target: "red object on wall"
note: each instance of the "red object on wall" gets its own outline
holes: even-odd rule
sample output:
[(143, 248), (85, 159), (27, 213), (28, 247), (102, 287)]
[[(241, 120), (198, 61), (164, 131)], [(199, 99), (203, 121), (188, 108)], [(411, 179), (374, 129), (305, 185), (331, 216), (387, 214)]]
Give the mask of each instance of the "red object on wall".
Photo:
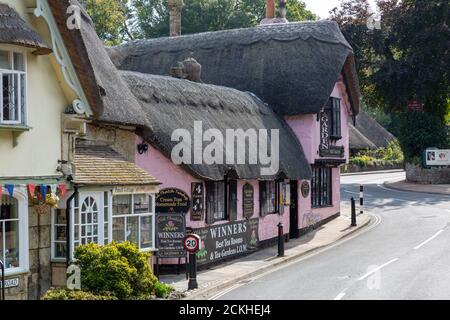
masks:
[(28, 184), (28, 191), (30, 196), (33, 197), (35, 193), (35, 188), (37, 187), (33, 184)]
[(416, 100), (410, 100), (408, 103), (408, 108), (410, 111), (417, 112), (423, 112), (423, 104)]

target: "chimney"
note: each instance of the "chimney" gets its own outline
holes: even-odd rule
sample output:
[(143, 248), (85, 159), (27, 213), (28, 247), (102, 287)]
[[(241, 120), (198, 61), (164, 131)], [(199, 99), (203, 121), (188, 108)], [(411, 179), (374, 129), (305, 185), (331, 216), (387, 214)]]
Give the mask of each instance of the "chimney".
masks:
[(183, 4), (183, 0), (168, 0), (168, 4), (170, 20), (170, 36), (173, 37), (180, 36), (181, 34), (181, 17)]
[(288, 0), (279, 0), (279, 11), (278, 15), (276, 15), (276, 11), (275, 0), (266, 0), (266, 17), (262, 20), (260, 24), (263, 25), (271, 24), (284, 23), (288, 23), (288, 20), (286, 18), (286, 1)]
[(275, 0), (266, 0), (266, 19), (271, 19), (275, 18)]

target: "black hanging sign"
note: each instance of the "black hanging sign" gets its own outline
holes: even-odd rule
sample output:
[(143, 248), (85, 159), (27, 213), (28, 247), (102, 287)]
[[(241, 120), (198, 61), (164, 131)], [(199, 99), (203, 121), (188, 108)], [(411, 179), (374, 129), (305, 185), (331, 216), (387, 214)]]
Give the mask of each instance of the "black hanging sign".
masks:
[(179, 189), (173, 188), (167, 188), (169, 189), (164, 189), (159, 192), (156, 197), (156, 213), (185, 213), (185, 214), (189, 211), (190, 205), (189, 195), (183, 191)]
[(204, 187), (203, 183), (199, 183), (195, 182), (196, 183), (192, 183), (192, 200), (191, 217), (191, 221), (202, 221), (203, 219), (204, 207)]
[(156, 217), (157, 243), (158, 253), (158, 257), (165, 258), (172, 258), (185, 257), (186, 255), (184, 248), (184, 239), (186, 235), (185, 230), (185, 213), (166, 213), (164, 214), (157, 214)]
[(320, 112), (320, 150), (329, 150), (330, 148), (330, 118), (329, 113), (325, 112)]
[(246, 183), (243, 187), (243, 213), (244, 217), (249, 219), (253, 216), (254, 212), (254, 189), (252, 185), (248, 183)]

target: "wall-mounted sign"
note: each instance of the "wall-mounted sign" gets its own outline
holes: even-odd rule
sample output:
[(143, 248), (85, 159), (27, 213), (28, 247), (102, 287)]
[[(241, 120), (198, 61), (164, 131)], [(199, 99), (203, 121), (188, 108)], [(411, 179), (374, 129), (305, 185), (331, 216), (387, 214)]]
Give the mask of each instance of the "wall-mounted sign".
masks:
[(4, 285), (3, 283), (0, 279), (0, 288), (3, 288), (3, 284), (5, 289), (9, 288), (18, 287), (19, 285), (19, 278), (14, 278), (10, 279), (6, 279)]
[(323, 150), (328, 150), (330, 147), (330, 118), (328, 113), (326, 112), (321, 112), (320, 115), (320, 145), (319, 149), (322, 151)]
[(423, 104), (419, 101), (415, 100), (411, 100), (409, 101), (408, 102), (408, 108), (410, 111), (417, 112), (423, 112)]
[(192, 183), (191, 187), (192, 189), (192, 200), (191, 217), (191, 221), (202, 221), (203, 219), (204, 207), (204, 184), (202, 183)]
[(184, 245), (183, 241), (185, 237), (185, 213), (169, 213), (167, 214), (157, 214), (156, 219), (157, 244), (158, 252), (158, 256), (164, 258), (171, 258), (184, 257), (185, 255)]
[(156, 197), (156, 213), (188, 213), (190, 206), (190, 202), (188, 194), (183, 191), (179, 189), (173, 188), (167, 188), (169, 189), (164, 189), (159, 192)]
[(200, 264), (206, 264), (229, 258), (255, 250), (259, 244), (258, 229), (259, 223), (259, 219), (250, 219), (248, 220), (240, 221), (194, 230), (195, 234), (199, 235), (202, 241), (201, 248), (197, 253), (197, 262)]
[(425, 152), (424, 158), (426, 166), (449, 166), (450, 164), (450, 150), (428, 149)]
[(320, 156), (323, 157), (336, 157), (343, 158), (345, 155), (345, 150), (344, 146), (329, 146), (329, 148), (327, 149), (320, 149)]
[(154, 194), (158, 193), (160, 187), (156, 186), (117, 186), (119, 187), (114, 187), (113, 192), (114, 195), (121, 194), (130, 194), (134, 193), (134, 194), (138, 193), (143, 194)]
[(249, 219), (253, 216), (254, 212), (254, 189), (252, 185), (248, 183), (246, 183), (243, 187), (243, 213), (244, 217)]
[(304, 181), (301, 186), (301, 192), (303, 197), (306, 198), (309, 196), (310, 192), (310, 185), (308, 181)]

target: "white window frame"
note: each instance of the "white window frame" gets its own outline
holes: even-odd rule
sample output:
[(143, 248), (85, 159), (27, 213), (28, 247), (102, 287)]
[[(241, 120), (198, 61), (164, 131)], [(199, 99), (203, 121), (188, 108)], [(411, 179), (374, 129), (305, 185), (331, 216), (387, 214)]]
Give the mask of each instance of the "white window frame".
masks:
[[(17, 101), (19, 110), (18, 111), (18, 120), (11, 120), (3, 121), (3, 91), (1, 87), (0, 94), (0, 125), (26, 125), (27, 116), (28, 108), (28, 95), (27, 58), (27, 51), (14, 48), (10, 46), (0, 46), (0, 51), (9, 52), (9, 59), (10, 69), (0, 69), (0, 86), (2, 87), (3, 74), (12, 74), (17, 75), (18, 83), (18, 97)], [(14, 53), (21, 54), (23, 58), (24, 71), (14, 70)], [(21, 81), (21, 76), (24, 76), (25, 82), (23, 87), (25, 92), (23, 94), (20, 92), (22, 89)], [(22, 94), (25, 100), (22, 107)]]
[[(132, 214), (131, 216), (139, 217), (139, 230), (138, 228), (139, 241), (138, 246), (142, 252), (154, 251), (156, 247), (156, 194), (139, 192), (133, 193), (122, 193), (114, 194), (110, 191), (102, 190), (96, 190), (94, 191), (81, 191), (78, 195), (78, 203), (74, 203), (76, 199), (72, 200), (70, 216), (70, 226), (71, 224), (70, 237), (71, 242), (70, 247), (70, 256), (72, 260), (75, 247), (75, 212), (78, 207), (79, 210), (80, 201), (84, 200), (85, 197), (95, 195), (99, 196), (100, 200), (97, 205), (103, 209), (99, 212), (98, 221), (98, 244), (102, 245), (110, 243), (113, 241), (113, 219), (117, 218), (130, 216), (131, 215), (113, 215), (113, 196), (132, 195), (132, 212), (134, 212), (134, 195), (140, 195), (144, 194), (152, 198), (152, 213)], [(141, 217), (149, 216), (152, 217), (152, 247), (141, 249), (140, 233)], [(55, 220), (52, 212), (52, 221), (51, 225), (52, 229), (52, 241), (51, 245), (52, 255), (52, 260), (57, 261), (62, 261), (66, 258), (55, 257), (54, 254), (56, 242), (55, 241)], [(108, 221), (105, 220), (105, 209), (108, 208)], [(108, 204), (105, 203), (105, 196), (108, 196)], [(107, 223), (107, 230), (105, 230), (105, 223)]]
[[(126, 218), (131, 217), (138, 217), (138, 246), (141, 251), (145, 252), (154, 251), (156, 246), (155, 239), (156, 241), (156, 229), (155, 231), (156, 223), (156, 213), (155, 215), (156, 207), (155, 203), (156, 201), (156, 194), (141, 193), (138, 192), (134, 193), (126, 193), (114, 194), (111, 198), (110, 207), (111, 205), (110, 212), (110, 218), (109, 222), (110, 232), (111, 235), (109, 239), (113, 242), (112, 227), (114, 223), (113, 220), (120, 218), (125, 218), (125, 229), (127, 225)], [(141, 248), (141, 217), (152, 217), (152, 247), (148, 248)], [(114, 196), (131, 196), (131, 214), (117, 215), (113, 215), (113, 209), (112, 205)], [(148, 213), (144, 213), (134, 214), (134, 195), (142, 195), (144, 194), (147, 196), (152, 198), (152, 209), (151, 207), (152, 212)]]
[[(19, 231), (19, 267), (13, 268), (9, 268), (5, 270), (5, 276), (10, 276), (18, 274), (23, 274), (29, 272), (29, 253), (28, 220), (28, 195), (25, 189), (21, 187), (15, 187), (13, 198), (17, 199), (18, 205)], [(3, 248), (5, 248), (4, 243), (3, 244)]]
[(56, 228), (59, 227), (63, 227), (67, 228), (67, 224), (57, 224), (56, 221), (56, 216), (57, 210), (53, 209), (51, 211), (51, 260), (54, 261), (64, 261), (66, 260), (66, 256), (62, 257), (56, 257), (55, 252), (57, 243), (63, 243), (63, 241), (65, 245), (67, 245), (67, 241), (56, 240)]

